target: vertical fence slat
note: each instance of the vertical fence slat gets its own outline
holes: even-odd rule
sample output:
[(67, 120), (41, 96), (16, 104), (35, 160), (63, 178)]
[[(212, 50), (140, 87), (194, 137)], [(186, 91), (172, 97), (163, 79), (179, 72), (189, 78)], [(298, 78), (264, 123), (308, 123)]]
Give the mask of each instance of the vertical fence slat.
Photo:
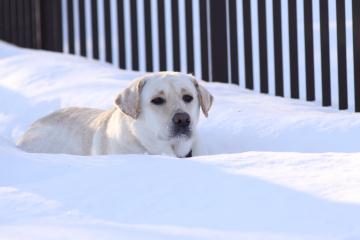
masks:
[(86, 27), (85, 20), (86, 22), (85, 15), (85, 0), (79, 0), (79, 19), (80, 45), (80, 54), (81, 56), (85, 56), (87, 55), (86, 50)]
[(75, 46), (74, 29), (74, 13), (73, 4), (73, 0), (68, 0), (67, 2), (67, 6), (68, 30), (68, 39), (69, 53), (74, 54), (75, 52)]
[(13, 16), (12, 16), (14, 21), (15, 27), (13, 32), (14, 36), (13, 35), (14, 41), (13, 43), (17, 44), (15, 45), (20, 45), (20, 30), (19, 13), (19, 8), (20, 2), (17, 0), (13, 0), (13, 6), (14, 8), (12, 12), (16, 14)]
[(149, 0), (144, 0), (144, 9), (145, 13), (144, 17), (145, 31), (145, 40), (146, 60), (146, 70), (149, 71), (153, 71), (153, 61), (152, 42), (152, 37), (151, 12), (151, 1)]
[(337, 26), (337, 36), (338, 64), (338, 68), (339, 102), (339, 109), (348, 109), (347, 82), (347, 71), (346, 48), (346, 32), (345, 9), (345, 4), (344, 0), (336, 0), (336, 4)]
[(273, 0), (273, 14), (274, 44), (274, 50), (275, 72), (275, 95), (278, 96), (284, 96), (284, 91), (283, 70), (283, 61), (282, 40), (282, 31), (281, 10), (281, 0)]
[(53, 39), (51, 34), (48, 35), (46, 34), (51, 27), (52, 23), (52, 19), (48, 17), (51, 13), (51, 9), (49, 4), (43, 3), (45, 2), (40, 1), (40, 11), (41, 35), (41, 49), (43, 49), (50, 50), (50, 46), (51, 42), (53, 42), (54, 39)]
[(105, 56), (106, 62), (112, 63), (112, 48), (111, 29), (111, 24), (110, 5), (110, 0), (104, 0), (104, 20), (105, 38)]
[(200, 26), (201, 49), (201, 65), (202, 79), (206, 81), (210, 81), (209, 74), (209, 57), (208, 50), (209, 52), (208, 35), (208, 21), (207, 23), (208, 13), (207, 11), (208, 7), (208, 0), (200, 0), (199, 4)]
[(11, 22), (10, 17), (10, 1), (12, 0), (5, 0), (3, 1), (4, 7), (3, 15), (4, 23), (4, 40), (9, 42), (11, 37), (10, 22)]
[(212, 77), (213, 81), (219, 82), (223, 82), (228, 83), (228, 65), (227, 42), (227, 30), (226, 1), (220, 0), (210, 0), (210, 9), (211, 31), (211, 46), (212, 52), (211, 50), (212, 56), (211, 55), (212, 63)]
[(119, 49), (119, 67), (125, 70), (126, 66), (125, 39), (125, 27), (124, 8), (124, 0), (118, 0), (117, 3), (117, 12), (118, 16), (117, 20), (118, 22), (118, 37), (119, 45), (118, 43)]
[(315, 93), (314, 70), (314, 56), (313, 33), (313, 27), (312, 0), (304, 0), (304, 16), (305, 38), (305, 56), (306, 60), (305, 65), (306, 69), (306, 100), (311, 101), (315, 100)]
[[(11, 29), (13, 29), (12, 22), (12, 18), (11, 14), (12, 15), (11, 11), (12, 3), (11, 5), (12, 0), (8, 0), (7, 3), (8, 4), (7, 15), (8, 25), (7, 23), (8, 28), (8, 32), (7, 30), (8, 36), (7, 41), (10, 42), (12, 42), (12, 34), (13, 30)], [(39, 0), (33, 0), (37, 2)]]
[(173, 48), (173, 67), (175, 71), (180, 71), (180, 43), (179, 24), (179, 11), (178, 0), (172, 0), (171, 6), (172, 18), (172, 28)]
[(16, 1), (12, 0), (10, 2), (10, 41), (13, 43), (17, 43), (17, 16), (16, 5)]
[(355, 104), (355, 110), (356, 112), (360, 112), (360, 10), (359, 12), (360, 6), (360, 1), (358, 0), (352, 0), (352, 4), (353, 30), (353, 45), (354, 67), (354, 76)]
[(31, 1), (27, 0), (25, 0), (24, 3), (24, 46), (29, 48), (32, 47), (31, 42), (31, 34), (32, 30), (31, 19)]
[(55, 42), (53, 43), (54, 45), (54, 51), (61, 52), (63, 51), (63, 40), (62, 15), (62, 9), (61, 4), (62, 6), (62, 1), (60, 0), (56, 0), (52, 2), (52, 12), (54, 21), (53, 23), (54, 29), (51, 30), (50, 28), (49, 33), (53, 33), (54, 35)]
[(47, 50), (61, 52), (63, 47), (62, 36), (62, 23), (61, 4), (61, 0), (54, 0), (50, 1), (44, 1), (40, 2), (41, 4), (40, 8), (41, 10), (40, 14), (41, 20), (41, 48)]
[(251, 21), (251, 7), (250, 0), (243, 0), (243, 14), (244, 34), (243, 32), (244, 37), (244, 41), (245, 61), (245, 84), (246, 88), (250, 89), (254, 89), (253, 76), (253, 65), (252, 46), (252, 42)]
[(130, 13), (131, 23), (131, 32), (132, 52), (132, 66), (133, 70), (139, 70), (139, 52), (138, 47), (139, 49), (138, 40), (138, 32), (137, 9), (137, 0), (131, 0), (130, 3), (130, 7), (131, 15)]
[(0, 39), (3, 40), (5, 35), (5, 29), (4, 31), (5, 25), (4, 27), (5, 22), (5, 18), (4, 14), (5, 10), (4, 8), (5, 2), (4, 0), (0, 0)]
[(331, 104), (331, 96), (330, 73), (330, 66), (329, 43), (329, 28), (328, 5), (328, 0), (320, 0), (320, 24), (321, 46), (321, 55), (322, 83), (322, 95), (323, 97), (322, 102), (323, 106), (330, 106)]
[(23, 0), (17, 0), (16, 11), (17, 17), (16, 15), (17, 31), (18, 31), (17, 36), (17, 44), (22, 47), (24, 46), (24, 10), (23, 6), (24, 6)]
[(4, 34), (4, 38), (3, 38), (5, 41), (9, 41), (10, 39), (10, 16), (9, 12), (10, 6), (10, 0), (4, 0), (3, 3), (3, 16)]
[(91, 0), (91, 7), (92, 25), (92, 48), (93, 58), (95, 59), (99, 59), (99, 44), (98, 31), (99, 33), (98, 26), (98, 13), (97, 4), (97, 0)]
[(19, 0), (13, 0), (14, 4), (15, 12), (15, 17), (14, 15), (15, 21), (15, 39), (14, 43), (17, 45), (20, 45), (21, 39), (21, 30), (20, 15), (19, 8), (20, 4), (21, 4)]
[(185, 0), (186, 27), (186, 31), (187, 59), (187, 69), (188, 73), (194, 73), (194, 54), (193, 25), (193, 13), (192, 4), (193, 0)]
[(18, 17), (17, 21), (18, 27), (18, 45), (24, 47), (25, 45), (25, 32), (24, 23), (25, 25), (24, 18), (24, 5), (26, 0), (17, 0), (18, 4), (17, 5), (17, 11)]
[(230, 42), (231, 72), (231, 83), (235, 84), (239, 84), (239, 72), (238, 63), (239, 59), (238, 54), (238, 40), (237, 23), (237, 11), (236, 13), (237, 8), (236, 4), (237, 4), (236, 0), (228, 0), (229, 2), (229, 20), (230, 38)]
[(37, 29), (36, 22), (36, 14), (35, 1), (38, 1), (36, 0), (30, 0), (30, 18), (31, 24), (30, 22), (31, 28), (31, 35), (30, 42), (31, 48), (36, 48), (36, 33)]
[(28, 0), (22, 0), (21, 3), (20, 9), (21, 13), (19, 19), (19, 20), (21, 23), (21, 42), (21, 46), (26, 47), (26, 35), (28, 31), (28, 29), (26, 29), (27, 24), (26, 19), (27, 15), (26, 11), (28, 10), (26, 8)]
[(41, 37), (42, 30), (43, 24), (42, 26), (41, 17), (41, 0), (35, 0), (35, 16), (36, 32), (35, 30), (36, 36), (36, 47), (37, 49), (41, 49), (43, 45), (42, 36)]
[[(32, 28), (31, 37), (31, 48), (37, 48), (36, 44), (37, 42), (37, 33), (36, 16), (36, 2), (39, 0), (30, 0), (31, 16), (31, 24)], [(11, 0), (7, 0), (9, 1)]]
[(288, 0), (288, 4), (289, 24), (289, 38), (290, 66), (290, 78), (291, 76), (290, 82), (291, 98), (299, 98), (299, 84), (298, 63), (298, 53), (297, 32), (297, 15), (296, 0)]
[(41, 4), (40, 0), (32, 0), (32, 14), (33, 12), (32, 19), (32, 23), (34, 27), (33, 32), (33, 47), (38, 49), (42, 47), (42, 41), (41, 34), (42, 30), (41, 23)]
[(259, 34), (259, 38), (260, 70), (260, 92), (263, 93), (268, 93), (269, 89), (268, 78), (268, 66), (267, 57), (268, 59), (267, 52), (267, 38), (266, 17), (266, 4), (265, 0), (258, 0), (258, 16)]
[[(159, 33), (159, 50), (160, 70), (165, 72), (166, 68), (166, 43), (165, 24), (165, 9), (164, 0), (158, 0), (158, 13)], [(172, 6), (176, 5), (177, 7), (177, 0), (176, 1), (172, 1)], [(175, 52), (175, 48), (176, 46), (174, 44), (174, 59), (176, 55)], [(179, 69), (175, 69), (177, 70), (181, 69), (180, 68), (180, 66)]]

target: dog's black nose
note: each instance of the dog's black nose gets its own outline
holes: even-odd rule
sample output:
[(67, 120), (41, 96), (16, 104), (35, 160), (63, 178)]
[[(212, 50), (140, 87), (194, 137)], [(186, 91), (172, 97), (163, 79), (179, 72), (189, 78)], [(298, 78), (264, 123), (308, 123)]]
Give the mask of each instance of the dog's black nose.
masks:
[(191, 121), (190, 119), (190, 115), (188, 113), (182, 112), (181, 113), (177, 113), (174, 115), (172, 120), (175, 125), (175, 126), (182, 127), (187, 127), (189, 126)]

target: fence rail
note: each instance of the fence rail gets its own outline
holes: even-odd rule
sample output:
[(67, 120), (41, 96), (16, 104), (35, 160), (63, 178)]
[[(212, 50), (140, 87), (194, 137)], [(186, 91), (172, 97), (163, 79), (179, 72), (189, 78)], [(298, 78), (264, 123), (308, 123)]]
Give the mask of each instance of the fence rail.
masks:
[(197, 77), (210, 81), (238, 84), (262, 93), (320, 102), (325, 106), (334, 106), (340, 109), (351, 109), (360, 113), (360, 0), (189, 0), (0, 0), (0, 39), (25, 47), (49, 50), (79, 55), (112, 63), (123, 69), (146, 71), (171, 70), (195, 73)]

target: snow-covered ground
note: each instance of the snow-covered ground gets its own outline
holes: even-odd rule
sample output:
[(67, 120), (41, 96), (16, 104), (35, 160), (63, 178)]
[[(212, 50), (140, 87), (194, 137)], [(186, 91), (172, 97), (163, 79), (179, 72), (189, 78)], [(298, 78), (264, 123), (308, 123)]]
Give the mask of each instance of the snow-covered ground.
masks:
[(216, 98), (208, 119), (201, 118), (198, 129), (201, 142), (201, 156), (188, 159), (180, 159), (164, 156), (136, 155), (121, 155), (86, 157), (66, 155), (30, 154), (16, 149), (14, 142), (34, 120), (62, 107), (79, 106), (106, 108), (111, 106), (115, 95), (134, 78), (142, 73), (120, 71), (112, 66), (72, 56), (47, 52), (21, 49), (0, 42), (0, 239), (192, 239), (234, 239), (247, 240), (298, 239), (355, 240), (360, 238), (360, 114), (320, 107), (315, 103), (308, 103), (253, 93), (235, 86), (212, 83), (203, 83)]

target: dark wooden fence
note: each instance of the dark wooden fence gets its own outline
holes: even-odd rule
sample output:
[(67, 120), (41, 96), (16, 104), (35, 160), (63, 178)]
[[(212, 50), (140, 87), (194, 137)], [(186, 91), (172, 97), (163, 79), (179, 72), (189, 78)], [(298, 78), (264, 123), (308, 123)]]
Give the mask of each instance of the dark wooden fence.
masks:
[(61, 4), (61, 0), (0, 0), (0, 39), (10, 42), (23, 47), (56, 51), (62, 51), (63, 44), (62, 33)]
[[(119, 68), (144, 71), (172, 70), (190, 72), (207, 81), (212, 81), (239, 84), (249, 89), (254, 89), (262, 93), (280, 96), (288, 96), (295, 99), (301, 98), (301, 91), (306, 101), (319, 101), (324, 106), (336, 106), (340, 109), (348, 109), (350, 103), (356, 112), (360, 112), (360, 0), (318, 0), (318, 10), (315, 15), (319, 15), (320, 37), (319, 49), (314, 46), (314, 1), (310, 0), (0, 0), (0, 39), (25, 47), (59, 51), (93, 58), (116, 64)], [(329, 3), (336, 5), (336, 67), (331, 61), (329, 26)], [(351, 74), (348, 69), (347, 27), (345, 5), (350, 1), (352, 9), (351, 16), (352, 49)], [(320, 52), (320, 64), (315, 63), (315, 51)], [(303, 36), (299, 34), (299, 21), (303, 27)], [(299, 63), (300, 55), (304, 55), (304, 66)], [(337, 70), (337, 76), (332, 75), (331, 70), (334, 66)], [(336, 92), (333, 88), (332, 79), (336, 79)], [(299, 47), (299, 38), (304, 38), (303, 45)], [(318, 69), (322, 72), (320, 78), (315, 76)], [(320, 92), (316, 90), (318, 80), (321, 87)], [(353, 88), (348, 86), (350, 74)], [(286, 69), (290, 70), (288, 76), (284, 73)], [(299, 14), (299, 3), (303, 11)], [(289, 46), (285, 47), (284, 38)], [(304, 79), (299, 77), (304, 72)], [(269, 34), (269, 27), (273, 30)], [(288, 35), (285, 39), (284, 32)]]

